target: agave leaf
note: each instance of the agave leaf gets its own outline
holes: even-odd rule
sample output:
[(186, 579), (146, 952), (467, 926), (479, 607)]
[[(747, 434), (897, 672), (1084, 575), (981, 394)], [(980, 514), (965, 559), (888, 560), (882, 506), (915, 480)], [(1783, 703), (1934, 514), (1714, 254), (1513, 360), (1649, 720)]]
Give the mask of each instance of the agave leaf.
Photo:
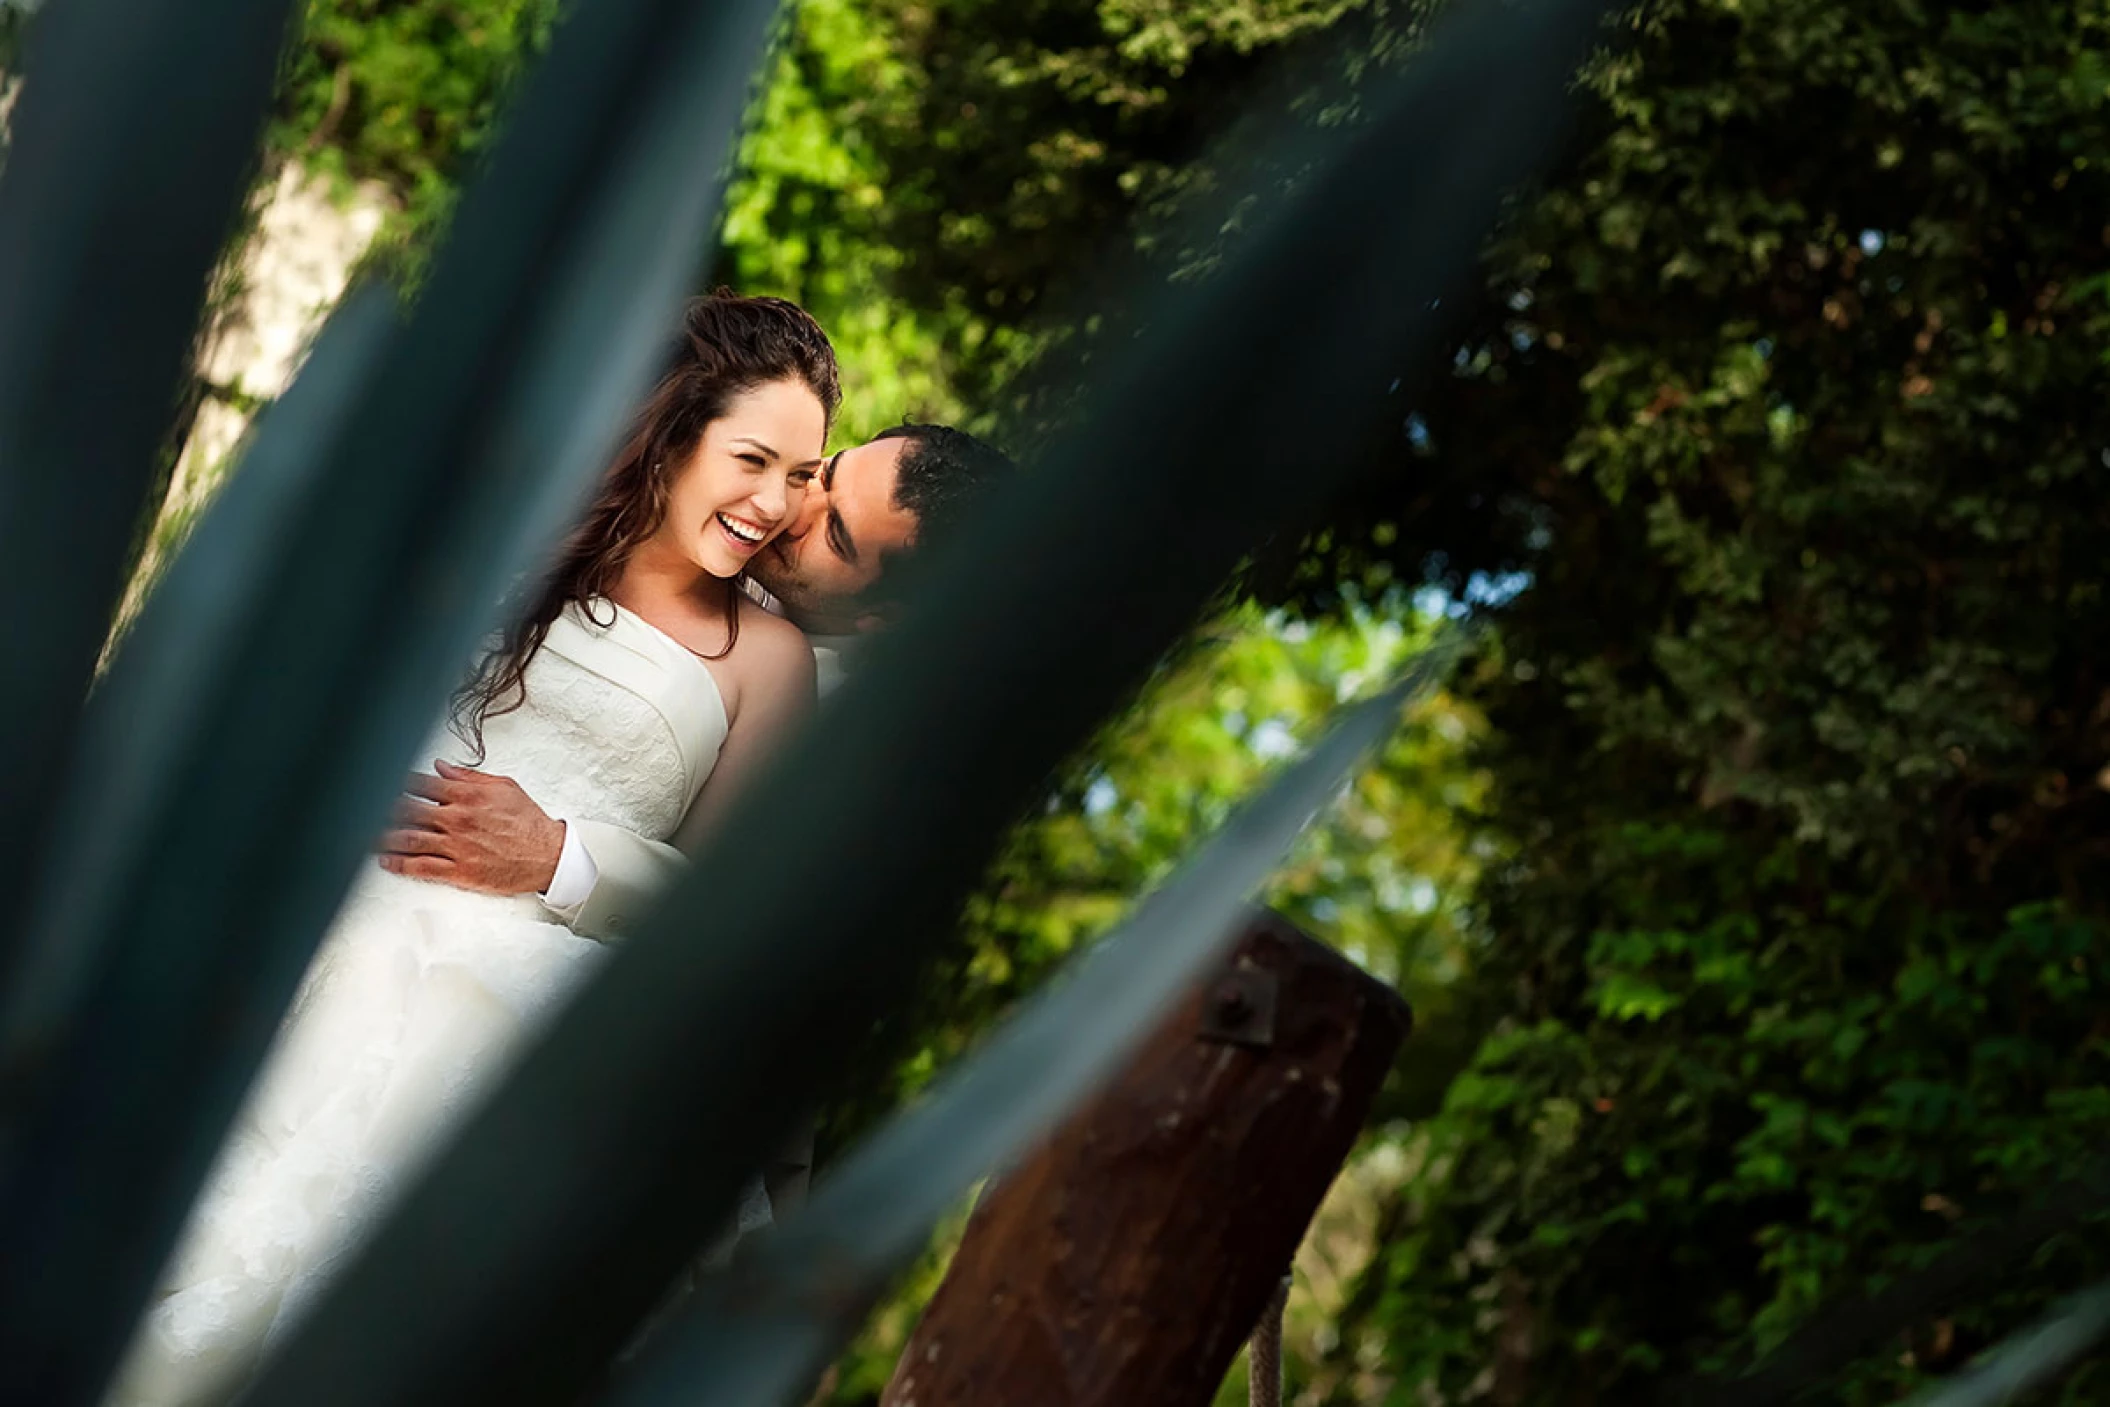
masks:
[(2004, 1340), (1980, 1360), (1943, 1383), (1909, 1398), (1905, 1407), (2001, 1407), (2056, 1381), (2086, 1357), (2110, 1330), (2110, 1281), (2075, 1295), (2036, 1324)]
[[(311, 470), (313, 487), (265, 523), (243, 589), (251, 601), (203, 698), (141, 744), (140, 765), (154, 780), (149, 818), (79, 758), (72, 833), (99, 834), (103, 806), (131, 839), (106, 851), (108, 869), (65, 863), (36, 911), (57, 926), (34, 936), (37, 953), (65, 953), (74, 975), (37, 980), (36, 1061), (12, 1068), (0, 1176), (0, 1354), (10, 1365), (8, 1388), (44, 1405), (88, 1400), (106, 1373), (321, 931), (386, 814), (407, 763), (514, 574), (555, 532), (596, 473), (672, 328), (714, 222), (722, 170), (773, 11), (763, 0), (700, 7), (682, 0), (604, 0), (577, 8), (529, 83), (483, 177), (467, 195), (412, 318)], [(176, 649), (191, 623), (171, 609), (138, 626), (124, 651)]]
[[(324, 459), (314, 451), (342, 434), (395, 329), (393, 294), (378, 285), (354, 290), (324, 327), (296, 385), (265, 411), (253, 447), (171, 565), (85, 713), (78, 771), (56, 819), (41, 907), (23, 928), (29, 942), (13, 985), (0, 1003), (0, 1108), (16, 1116), (31, 1101), (73, 1018), (83, 1010), (99, 950), (81, 938), (116, 927), (122, 890), (111, 882), (161, 839), (153, 827), (186, 801), (175, 791), (182, 756), (165, 741), (201, 730), (218, 700), (248, 627), (264, 607), (254, 583), (268, 574), (280, 530), (315, 495)], [(12, 1118), (0, 1127), (0, 1166), (20, 1154), (20, 1125)]]
[(252, 1392), (257, 1407), (567, 1402), (586, 1388), (690, 1253), (730, 1213), (738, 1186), (848, 1061), (861, 1031), (905, 989), (1014, 816), (1055, 766), (1147, 671), (1256, 540), (1304, 521), (1350, 461), (1355, 434), (1395, 377), (1427, 366), (1440, 343), (1432, 304), (1468, 274), (1502, 194), (1553, 142), (1570, 72), (1595, 31), (1596, 5), (1549, 3), (1469, 6), (1429, 42), (1407, 79), (1374, 88), (1368, 124), (1299, 140), (1309, 178), (1263, 203), (1216, 275), (1154, 293), (1146, 333), (1112, 352), (1086, 419), (993, 505), (979, 532), (934, 555), (918, 607), (832, 699), (823, 722), (786, 751), (662, 911), (601, 973), (407, 1196)]
[[(210, 272), (235, 221), (251, 169), (291, 11), (291, 0), (64, 0), (39, 16), (29, 36), (26, 78), (0, 177), (0, 588), (19, 613), (9, 633), (10, 670), (0, 697), (0, 893), (28, 893), (81, 707), (121, 589), (128, 558), (161, 477), (157, 452), (170, 431)], [(0, 983), (11, 968), (20, 933), (0, 929)]]
[(1192, 985), (1235, 934), (1245, 901), (1401, 714), (1440, 682), (1461, 645), (1462, 632), (1440, 640), (1395, 684), (1351, 711), (1328, 737), (1248, 804), (1062, 981), (1032, 1002), (915, 1107), (885, 1127), (822, 1184), (808, 1207), (765, 1241), (753, 1260), (709, 1283), (609, 1396), (610, 1407), (650, 1407), (706, 1401), (727, 1406), (799, 1401), (889, 1283), (925, 1245), (936, 1223), (978, 1179), (1020, 1157), (1121, 1069), (1170, 1004)]
[[(7, 1281), (4, 1336), (37, 1347), (8, 1377), (36, 1401), (64, 1401), (61, 1385), (91, 1377), (124, 1317), (100, 1324), (101, 1341), (84, 1334), (78, 1304), (108, 1297), (101, 1263), (64, 1260), (44, 1237), (120, 1256), (124, 1247), (92, 1240), (108, 1223), (76, 1220), (138, 1199), (154, 1182), (139, 1160), (140, 1138), (171, 1137), (190, 1122), (181, 1106), (132, 1105), (132, 1083), (158, 1073), (144, 1063), (77, 1070), (102, 1084), (96, 1096), (134, 1117), (82, 1129), (76, 1141), (38, 1145), (40, 1102), (54, 1073), (64, 1069), (80, 1014), (124, 1015), (125, 1029), (107, 1036), (88, 1030), (88, 1049), (145, 1048), (212, 1006), (217, 974), (167, 946), (142, 952), (131, 979), (156, 998), (92, 1008), (112, 947), (95, 939), (126, 926), (124, 877), (152, 861), (170, 820), (186, 808), (184, 756), (168, 742), (203, 730), (229, 684), (245, 634), (264, 606), (253, 585), (276, 547), (276, 532), (315, 494), (321, 461), (311, 451), (341, 433), (393, 329), (391, 297), (370, 288), (348, 300), (325, 329), (299, 382), (266, 413), (241, 471), (178, 554), (83, 720), (80, 772), (53, 824), (49, 877), (27, 929), (30, 940), (0, 1016), (0, 1165), (19, 1174), (8, 1190), (29, 1213), (10, 1229), (5, 1266), (46, 1261), (45, 1275), (30, 1286)], [(211, 1141), (198, 1141), (182, 1155), (194, 1165), (210, 1154)]]

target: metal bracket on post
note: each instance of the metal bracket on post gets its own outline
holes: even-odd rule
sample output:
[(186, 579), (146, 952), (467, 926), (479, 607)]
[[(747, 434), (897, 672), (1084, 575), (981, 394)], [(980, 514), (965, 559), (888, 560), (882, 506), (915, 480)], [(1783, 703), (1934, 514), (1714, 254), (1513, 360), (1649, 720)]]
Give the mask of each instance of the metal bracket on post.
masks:
[(1265, 1049), (1273, 1045), (1278, 996), (1277, 974), (1261, 967), (1241, 965), (1225, 973), (1214, 983), (1203, 1003), (1199, 1039)]

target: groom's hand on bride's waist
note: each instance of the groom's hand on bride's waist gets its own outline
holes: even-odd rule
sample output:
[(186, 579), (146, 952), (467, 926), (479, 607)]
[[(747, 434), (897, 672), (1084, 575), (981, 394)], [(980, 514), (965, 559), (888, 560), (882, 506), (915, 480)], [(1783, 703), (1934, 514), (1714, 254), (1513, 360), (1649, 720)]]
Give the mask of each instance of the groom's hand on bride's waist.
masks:
[(384, 833), (379, 846), (381, 866), (392, 873), (433, 880), (476, 891), (505, 895), (543, 893), (554, 877), (564, 841), (565, 824), (547, 815), (514, 780), (438, 761), (435, 774), (413, 773), (392, 829)]

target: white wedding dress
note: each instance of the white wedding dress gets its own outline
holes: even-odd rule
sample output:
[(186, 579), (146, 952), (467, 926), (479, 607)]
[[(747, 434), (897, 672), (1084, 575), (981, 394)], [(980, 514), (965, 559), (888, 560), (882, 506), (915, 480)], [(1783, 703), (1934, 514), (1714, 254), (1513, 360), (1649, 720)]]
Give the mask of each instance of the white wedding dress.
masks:
[[(321, 945), (199, 1201), (157, 1298), (135, 1338), (106, 1407), (184, 1407), (217, 1399), (247, 1376), (439, 1139), (606, 950), (555, 922), (535, 895), (494, 898), (367, 868)], [(595, 608), (605, 627), (574, 606), (556, 621), (526, 674), (526, 704), (485, 721), (485, 769), (514, 779), (548, 813), (607, 822), (657, 840), (670, 840), (712, 769), (728, 727), (722, 698), (704, 661), (636, 616), (604, 601)], [(754, 1182), (740, 1208), (739, 1230), (768, 1223), (768, 1198)], [(426, 754), (469, 764), (470, 748), (443, 728)]]

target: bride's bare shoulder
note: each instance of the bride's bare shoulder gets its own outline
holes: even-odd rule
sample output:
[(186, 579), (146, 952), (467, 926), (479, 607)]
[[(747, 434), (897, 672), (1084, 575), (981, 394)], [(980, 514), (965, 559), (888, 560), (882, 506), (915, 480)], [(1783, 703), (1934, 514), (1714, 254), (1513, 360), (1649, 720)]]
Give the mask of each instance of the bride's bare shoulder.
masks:
[(789, 690), (811, 693), (815, 686), (815, 665), (811, 645), (804, 633), (792, 622), (759, 609), (742, 609), (738, 640), (733, 653), (743, 673), (755, 686), (766, 691)]

